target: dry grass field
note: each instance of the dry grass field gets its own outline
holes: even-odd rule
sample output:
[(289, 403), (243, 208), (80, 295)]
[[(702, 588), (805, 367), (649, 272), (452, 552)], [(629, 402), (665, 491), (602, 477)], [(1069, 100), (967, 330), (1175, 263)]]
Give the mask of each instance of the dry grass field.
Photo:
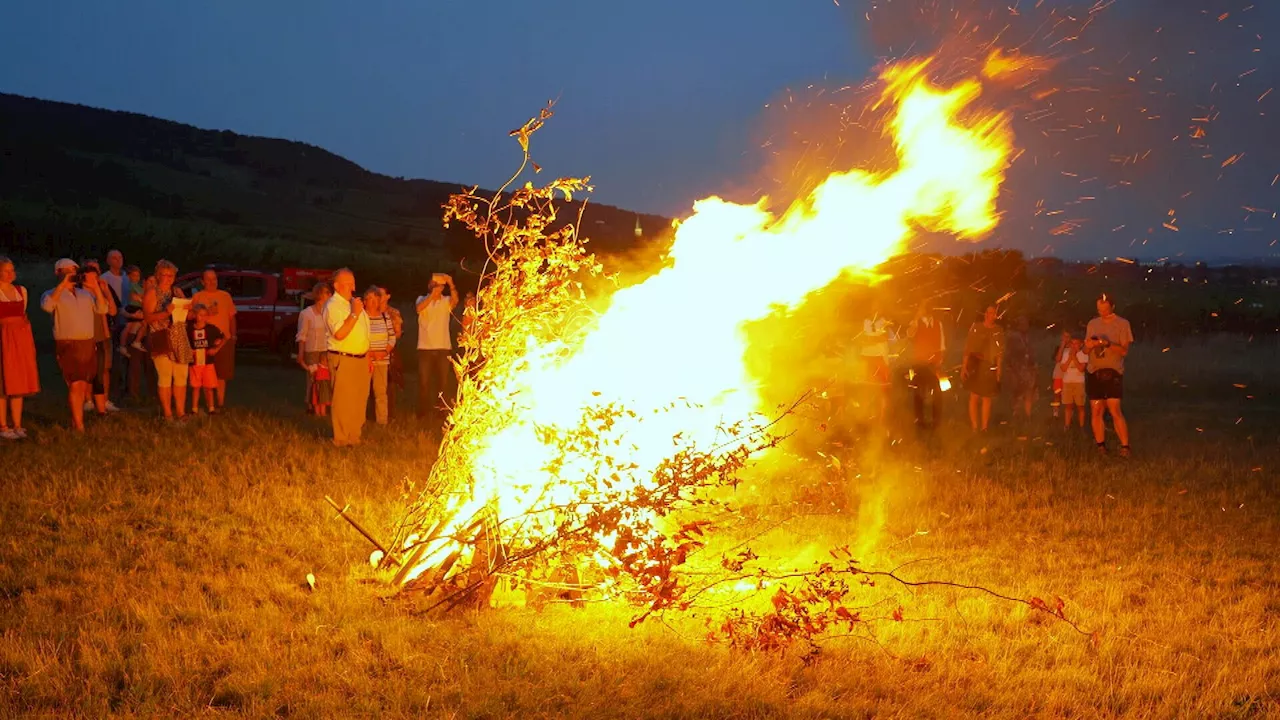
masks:
[(868, 624), (869, 636), (830, 639), (816, 658), (750, 654), (707, 643), (697, 620), (627, 626), (627, 609), (608, 606), (487, 611), (426, 618), (376, 580), (366, 561), (370, 547), (323, 503), (325, 493), (349, 504), (367, 527), (384, 533), (399, 512), (404, 479), (425, 476), (433, 450), (410, 421), (378, 433), (355, 451), (337, 451), (322, 441), (323, 427), (300, 413), (300, 377), (280, 365), (244, 363), (230, 413), (175, 428), (158, 423), (150, 409), (123, 413), (77, 437), (58, 428), (64, 414), (51, 391), (31, 405), (32, 440), (0, 446), (0, 716), (157, 717), (221, 714), (255, 717), (813, 717), (1265, 717), (1280, 714), (1280, 391), (1277, 345), (1224, 339), (1170, 349), (1142, 345), (1131, 360), (1129, 412), (1134, 432), (1134, 458), (1096, 457), (1087, 438), (1052, 424), (1044, 402), (1031, 425), (1003, 424), (982, 442), (971, 438), (955, 403), (940, 442), (928, 447), (908, 438), (879, 462), (887, 482), (847, 477), (847, 493), (884, 516), (867, 563), (886, 568), (908, 563), (903, 576), (976, 583), (1019, 597), (1063, 597), (1068, 617), (1100, 636), (1096, 644), (1048, 616), (966, 590), (883, 587), (906, 617)]

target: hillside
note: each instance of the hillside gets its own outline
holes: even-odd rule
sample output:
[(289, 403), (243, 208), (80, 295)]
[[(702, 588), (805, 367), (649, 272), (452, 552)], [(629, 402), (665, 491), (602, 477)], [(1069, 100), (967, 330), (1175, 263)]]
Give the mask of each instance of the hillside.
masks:
[[(255, 265), (352, 265), (394, 285), (411, 284), (416, 273), (456, 266), (460, 260), (478, 258), (478, 246), (469, 234), (441, 227), (441, 204), (460, 186), (443, 182), (394, 178), (371, 172), (331, 152), (304, 143), (209, 130), (137, 114), (0, 94), (0, 252), (29, 257), (100, 254), (108, 247), (120, 247), (129, 258), (147, 262), (164, 255), (187, 267), (212, 260)], [(647, 238), (660, 235), (670, 227), (669, 219), (588, 203), (584, 225), (597, 251), (624, 251), (634, 245), (637, 218)]]

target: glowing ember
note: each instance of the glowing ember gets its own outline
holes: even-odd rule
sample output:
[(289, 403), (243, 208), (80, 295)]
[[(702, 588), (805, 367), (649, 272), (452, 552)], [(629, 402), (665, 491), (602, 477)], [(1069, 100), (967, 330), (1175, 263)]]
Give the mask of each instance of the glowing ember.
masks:
[[(616, 403), (635, 412), (620, 419), (623, 445), (609, 450), (639, 467), (632, 477), (645, 478), (673, 451), (673, 437), (705, 447), (725, 440), (718, 428), (749, 417), (761, 409), (757, 381), (745, 370), (743, 324), (781, 309), (792, 309), (845, 273), (865, 273), (904, 248), (914, 224), (969, 239), (984, 235), (997, 225), (996, 200), (1013, 145), (1006, 115), (969, 107), (982, 90), (976, 79), (941, 90), (926, 80), (927, 60), (891, 66), (881, 76), (886, 86), (880, 102), (892, 108), (888, 124), (900, 163), (894, 171), (880, 174), (857, 170), (836, 174), (776, 218), (762, 208), (711, 198), (696, 202), (694, 215), (678, 226), (667, 267), (643, 283), (617, 291), (607, 309), (566, 357), (565, 348), (530, 345), (526, 364), (506, 379), (505, 388), (517, 406), (516, 421), (486, 440), (472, 468), (476, 492), (452, 513), (453, 524), (419, 556), (404, 581), (450, 560), (460, 550), (454, 538), (481, 508), (495, 504), (500, 519), (524, 516), (534, 507), (576, 502), (575, 467), (561, 466), (555, 475), (544, 469), (558, 453), (539, 439), (536, 427), (574, 428), (581, 422), (584, 409)], [(1014, 69), (1013, 60), (994, 56), (987, 73)]]

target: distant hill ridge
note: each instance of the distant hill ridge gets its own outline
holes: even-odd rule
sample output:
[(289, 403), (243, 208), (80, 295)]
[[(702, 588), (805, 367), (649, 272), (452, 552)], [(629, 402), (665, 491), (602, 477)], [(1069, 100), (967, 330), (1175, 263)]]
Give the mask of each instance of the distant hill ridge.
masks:
[[(143, 263), (161, 255), (189, 265), (213, 260), (271, 266), (288, 264), (325, 265), (347, 264), (375, 272), (403, 275), (454, 266), (462, 259), (479, 260), (479, 246), (467, 232), (442, 228), (441, 206), (460, 184), (395, 178), (372, 172), (328, 150), (301, 142), (204, 129), (144, 115), (0, 93), (0, 252), (33, 256), (100, 253), (115, 245)], [(647, 238), (667, 233), (671, 220), (589, 202), (584, 217), (585, 232), (600, 252), (620, 252), (634, 248), (637, 222)], [(577, 217), (576, 208), (569, 208), (562, 217)]]

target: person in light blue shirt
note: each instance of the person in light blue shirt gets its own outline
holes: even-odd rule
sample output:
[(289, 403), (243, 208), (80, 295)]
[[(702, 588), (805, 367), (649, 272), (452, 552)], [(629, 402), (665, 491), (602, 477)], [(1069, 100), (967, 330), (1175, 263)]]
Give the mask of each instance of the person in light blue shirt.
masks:
[[(52, 315), (57, 362), (69, 389), (69, 402), (74, 430), (82, 433), (84, 429), (84, 406), (92, 396), (92, 384), (98, 371), (97, 347), (95, 340), (95, 329), (109, 311), (110, 304), (106, 296), (105, 282), (93, 271), (80, 273), (78, 265), (72, 259), (64, 258), (55, 263), (55, 273), (59, 281), (56, 287), (44, 293), (41, 299), (41, 308)], [(95, 409), (101, 414), (106, 414), (105, 405)], [(94, 402), (106, 399), (94, 397)]]

